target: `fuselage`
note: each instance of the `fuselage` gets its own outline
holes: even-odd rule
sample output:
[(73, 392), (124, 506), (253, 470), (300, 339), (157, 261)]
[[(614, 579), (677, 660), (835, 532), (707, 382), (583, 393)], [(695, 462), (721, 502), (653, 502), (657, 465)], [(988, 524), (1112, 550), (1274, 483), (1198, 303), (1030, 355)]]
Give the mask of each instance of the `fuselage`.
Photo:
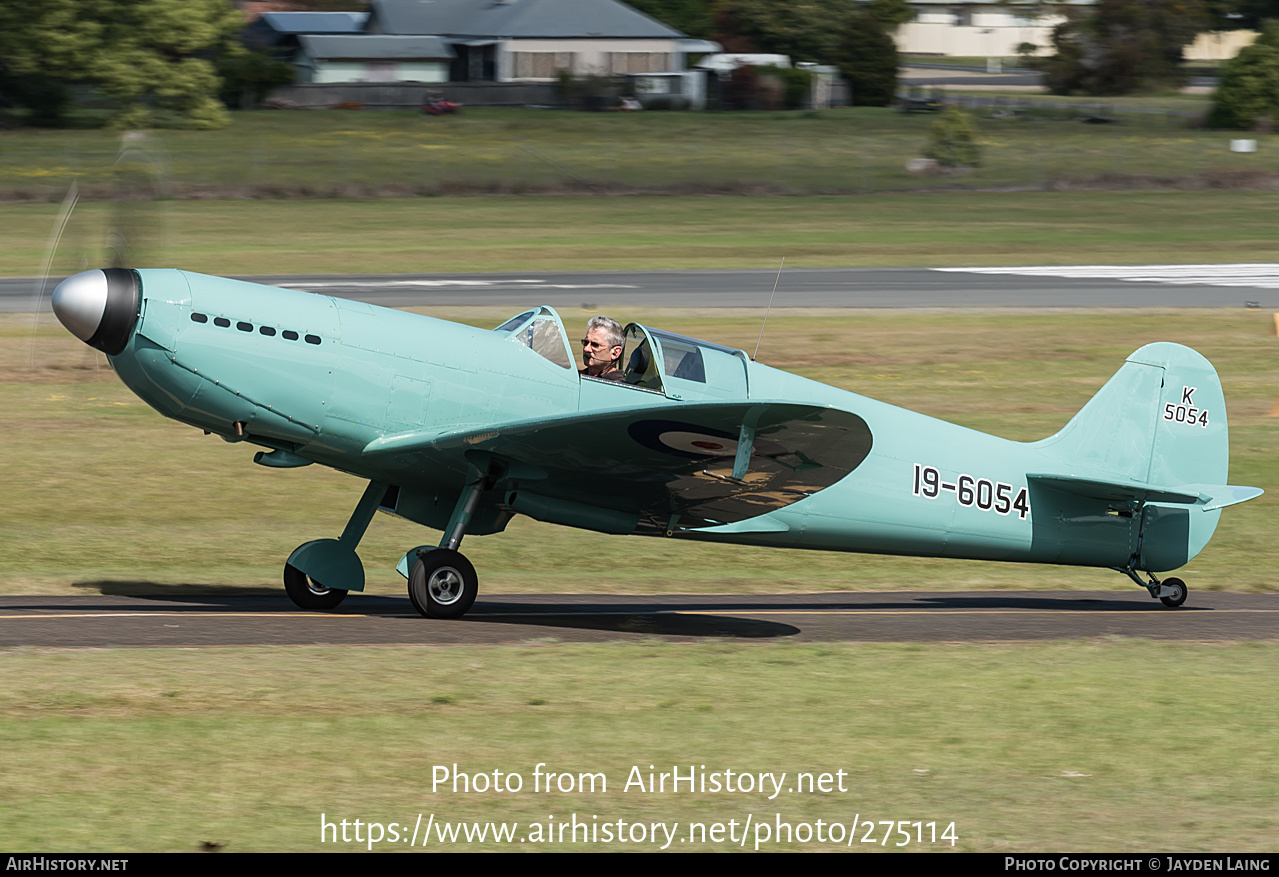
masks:
[[(419, 493), (455, 495), (465, 474), (465, 461), (406, 473), (365, 452), (370, 442), (399, 434), (449, 434), (542, 417), (626, 409), (670, 410), (690, 403), (749, 399), (807, 403), (852, 412), (865, 421), (874, 439), (871, 451), (852, 472), (832, 486), (757, 518), (678, 534), (686, 538), (816, 549), (1125, 567), (1140, 550), (1141, 513), (1126, 505), (1059, 492), (1033, 483), (1027, 473), (1062, 471), (1064, 463), (1053, 438), (1028, 444), (990, 436), (752, 362), (742, 353), (708, 345), (701, 380), (666, 374), (659, 389), (583, 378), (557, 316), (553, 319), (563, 350), (539, 351), (524, 338), (362, 303), (172, 270), (141, 270), (137, 321), (123, 348), (108, 355), (117, 374), (133, 391), (164, 415), (235, 441), (243, 441)], [(1194, 530), (1162, 557), (1148, 535), (1146, 569), (1180, 566), (1208, 540), (1220, 512), (1201, 512)], [(1087, 462), (1070, 464), (1075, 473), (1087, 473)], [(552, 328), (539, 323), (544, 345)]]

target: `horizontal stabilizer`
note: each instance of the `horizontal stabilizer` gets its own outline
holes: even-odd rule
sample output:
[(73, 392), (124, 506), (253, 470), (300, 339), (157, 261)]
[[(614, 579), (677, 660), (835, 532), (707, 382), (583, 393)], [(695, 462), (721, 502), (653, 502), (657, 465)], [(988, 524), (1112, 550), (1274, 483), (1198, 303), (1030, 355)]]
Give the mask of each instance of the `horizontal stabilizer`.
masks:
[(1027, 478), (1029, 482), (1079, 496), (1109, 501), (1147, 501), (1186, 504), (1205, 502), (1210, 498), (1183, 488), (1174, 488), (1127, 480), (1099, 480), (1066, 475), (1028, 474)]
[(1206, 512), (1245, 502), (1261, 495), (1265, 492), (1260, 488), (1245, 486), (1221, 485), (1222, 486), (1204, 487), (1199, 488), (1212, 496), (1205, 508)]
[(1155, 502), (1201, 506), (1204, 511), (1219, 509), (1255, 498), (1264, 492), (1259, 488), (1228, 485), (1207, 485), (1195, 484), (1172, 487), (1127, 480), (1106, 480), (1065, 475), (1027, 474), (1027, 481), (1067, 493), (1105, 501)]

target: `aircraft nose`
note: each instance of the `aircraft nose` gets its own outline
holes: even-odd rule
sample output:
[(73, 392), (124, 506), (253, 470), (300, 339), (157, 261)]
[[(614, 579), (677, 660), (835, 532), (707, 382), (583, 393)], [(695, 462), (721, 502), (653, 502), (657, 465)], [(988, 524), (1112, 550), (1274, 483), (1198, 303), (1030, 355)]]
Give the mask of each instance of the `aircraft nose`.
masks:
[(108, 294), (107, 278), (102, 270), (96, 269), (71, 276), (59, 283), (52, 295), (52, 307), (59, 321), (76, 337), (87, 342), (96, 332), (105, 313)]
[(59, 321), (77, 338), (110, 355), (119, 354), (126, 345), (138, 317), (139, 285), (137, 274), (129, 269), (95, 269), (72, 276), (59, 283), (52, 294), (52, 307)]

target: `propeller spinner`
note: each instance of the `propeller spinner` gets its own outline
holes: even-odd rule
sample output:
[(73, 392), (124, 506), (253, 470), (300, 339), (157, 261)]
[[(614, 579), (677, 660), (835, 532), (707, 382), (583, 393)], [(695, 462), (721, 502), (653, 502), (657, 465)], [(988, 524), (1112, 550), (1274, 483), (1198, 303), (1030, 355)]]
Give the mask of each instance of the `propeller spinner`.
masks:
[(57, 285), (52, 296), (52, 307), (56, 316), (66, 329), (85, 343), (109, 355), (116, 355), (124, 349), (138, 318), (140, 285), (137, 274), (128, 268), (92, 269), (69, 277)]

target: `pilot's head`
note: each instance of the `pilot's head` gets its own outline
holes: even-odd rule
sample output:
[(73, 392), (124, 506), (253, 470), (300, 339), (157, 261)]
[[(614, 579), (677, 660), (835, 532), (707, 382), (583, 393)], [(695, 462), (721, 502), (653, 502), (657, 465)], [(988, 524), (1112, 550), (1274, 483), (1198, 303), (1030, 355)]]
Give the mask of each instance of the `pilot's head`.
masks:
[(589, 321), (586, 334), (581, 343), (583, 348), (582, 360), (585, 372), (594, 375), (606, 373), (619, 367), (624, 345), (624, 334), (622, 326), (614, 320), (604, 316), (596, 316)]

